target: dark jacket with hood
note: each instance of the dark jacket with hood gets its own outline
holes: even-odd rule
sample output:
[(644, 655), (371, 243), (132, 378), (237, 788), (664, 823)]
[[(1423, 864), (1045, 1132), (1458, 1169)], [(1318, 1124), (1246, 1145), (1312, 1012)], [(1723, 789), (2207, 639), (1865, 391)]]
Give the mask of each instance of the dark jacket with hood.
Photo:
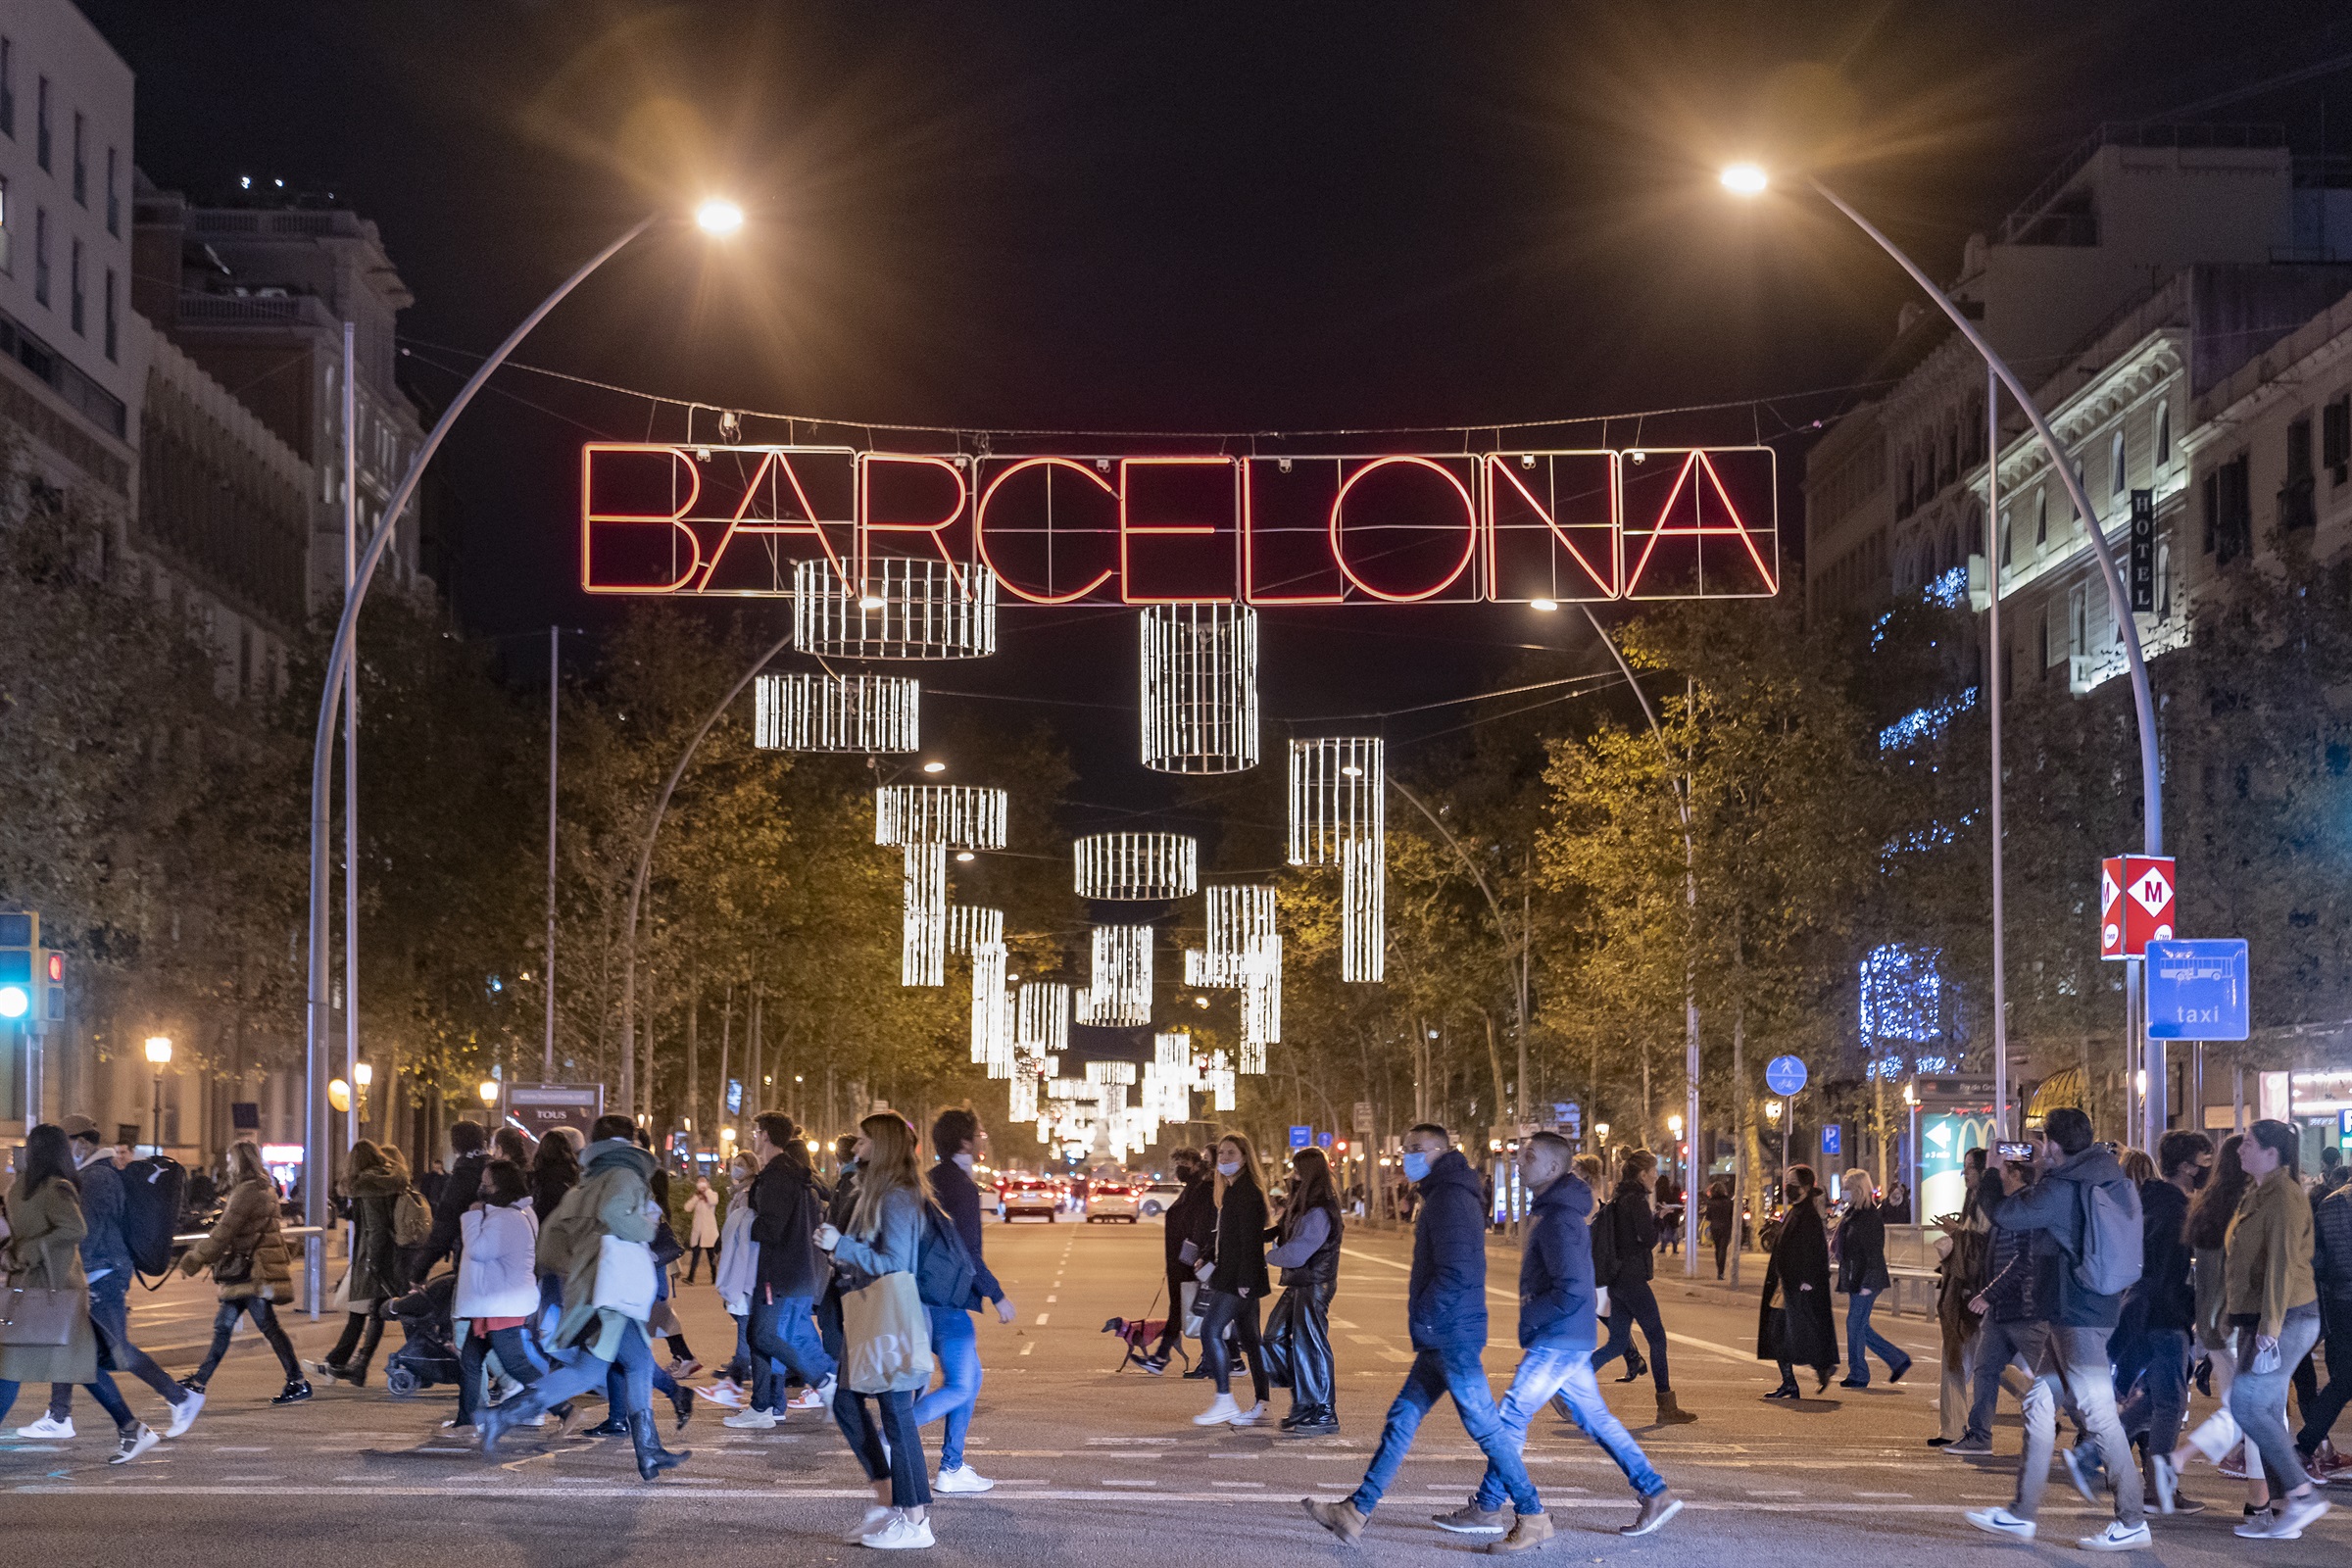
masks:
[(1592, 1195), (1584, 1181), (1570, 1171), (1535, 1197), (1520, 1270), (1518, 1336), (1520, 1347), (1589, 1351), (1596, 1345), (1596, 1294), (1587, 1215), (1592, 1204)]
[(489, 1158), (486, 1151), (473, 1151), (459, 1157), (451, 1167), (433, 1205), (433, 1222), (427, 1239), (418, 1251), (410, 1277), (421, 1282), (439, 1260), (452, 1255), (461, 1246), (462, 1216), (479, 1199), (482, 1175)]
[(2141, 1182), (2143, 1266), (2140, 1282), (2129, 1295), (2124, 1312), (2133, 1330), (2149, 1332), (2192, 1332), (2196, 1326), (2196, 1313), (2192, 1253), (2185, 1237), (2190, 1199), (2176, 1186), (2158, 1177)]
[(102, 1271), (112, 1271), (126, 1285), (135, 1268), (124, 1228), (125, 1200), (122, 1177), (107, 1152), (77, 1164), (74, 1177), (87, 1230), (79, 1245), (86, 1276), (96, 1279)]
[(1648, 1189), (1640, 1180), (1621, 1180), (1607, 1204), (1594, 1213), (1591, 1222), (1592, 1254), (1595, 1280), (1611, 1290), (1647, 1283), (1654, 1277), (1654, 1255), (1658, 1238), (1658, 1221), (1648, 1200)]
[(825, 1218), (825, 1200), (811, 1171), (785, 1153), (776, 1153), (760, 1168), (750, 1189), (751, 1238), (759, 1245), (754, 1302), (794, 1298), (812, 1299), (824, 1293), (831, 1267), (815, 1244), (815, 1231)]
[(1415, 1350), (1485, 1347), (1488, 1331), (1485, 1280), (1486, 1214), (1482, 1180), (1458, 1150), (1449, 1150), (1432, 1160), (1428, 1175), (1417, 1184), (1419, 1200), (1408, 1288), (1408, 1328)]
[(2114, 1153), (2096, 1143), (2056, 1167), (2044, 1169), (2034, 1185), (2010, 1198), (1994, 1185), (1985, 1206), (1996, 1230), (2045, 1233), (2062, 1257), (2054, 1272), (2054, 1298), (2049, 1303), (2045, 1320), (2062, 1327), (2116, 1327), (2124, 1295), (2099, 1295), (2088, 1291), (2077, 1280), (2073, 1264), (2082, 1256), (2085, 1212), (2084, 1188), (2120, 1184), (2136, 1195)]

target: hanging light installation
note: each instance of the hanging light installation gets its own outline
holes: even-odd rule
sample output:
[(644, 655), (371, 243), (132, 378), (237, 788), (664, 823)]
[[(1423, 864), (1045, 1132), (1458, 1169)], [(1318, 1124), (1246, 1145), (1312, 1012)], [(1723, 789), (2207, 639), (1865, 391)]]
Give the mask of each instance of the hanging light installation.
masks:
[(1379, 982), (1385, 973), (1385, 744), (1377, 737), (1293, 740), (1290, 757), (1290, 864), (1340, 864), (1342, 868), (1342, 980), (1357, 982)]
[(1010, 1001), (1005, 984), (1007, 954), (1002, 941), (980, 942), (971, 946), (971, 1062), (983, 1064), (990, 1079), (1010, 1078), (1012, 1071), (1012, 1023), (1009, 1012)]
[(1033, 1074), (1015, 1074), (1008, 1084), (1007, 1119), (1012, 1122), (1033, 1121), (1038, 1115), (1038, 1080)]
[(984, 566), (956, 566), (932, 559), (870, 558), (855, 585), (822, 557), (799, 561), (794, 567), (795, 645), (801, 652), (818, 657), (864, 660), (942, 660), (986, 657), (995, 653), (998, 584), (995, 572)]
[(1071, 988), (1062, 982), (1023, 982), (1018, 986), (1014, 1044), (1023, 1052), (1051, 1056), (1067, 1048), (1071, 1006)]
[(980, 906), (954, 905), (948, 910), (947, 947), (951, 954), (975, 954), (982, 945), (1003, 945), (1004, 915), (1002, 909)]
[(908, 987), (936, 987), (945, 984), (947, 910), (947, 847), (940, 845), (908, 844), (903, 847), (904, 868), (902, 985)]
[(1086, 1064), (1087, 1081), (1098, 1086), (1116, 1086), (1122, 1089), (1138, 1082), (1139, 1064), (1133, 1061), (1112, 1059), (1093, 1061)]
[(1185, 1032), (1163, 1032), (1153, 1036), (1154, 1052), (1153, 1065), (1165, 1068), (1181, 1068), (1190, 1073), (1192, 1061), (1192, 1036)]
[(1205, 949), (1187, 949), (1185, 953), (1185, 985), (1199, 988), (1232, 988), (1241, 983), (1237, 967), (1212, 960)]
[(1191, 896), (1198, 888), (1198, 842), (1193, 837), (1162, 832), (1098, 834), (1078, 839), (1074, 845), (1075, 890), (1080, 897), (1094, 900), (1131, 902), (1166, 901)]
[(766, 750), (880, 754), (914, 752), (919, 748), (919, 681), (907, 677), (815, 673), (760, 675), (755, 684), (755, 746)]
[(876, 789), (876, 845), (925, 844), (956, 850), (1003, 850), (1006, 844), (1007, 793), (1001, 789), (956, 785), (886, 785)]
[(1255, 945), (1276, 933), (1276, 890), (1272, 885), (1217, 884), (1206, 887), (1203, 894), (1206, 927), (1205, 955), (1213, 969), (1224, 964), (1239, 964)]
[(1163, 772), (1211, 774), (1245, 770), (1259, 762), (1256, 611), (1244, 605), (1215, 602), (1151, 606), (1141, 615), (1142, 719), (1142, 765)]
[(1092, 928), (1091, 986), (1079, 994), (1079, 1022), (1101, 1026), (1129, 1027), (1150, 1023), (1153, 997), (1153, 928), (1148, 925), (1110, 925)]
[(1281, 939), (1277, 934), (1255, 940), (1243, 961), (1242, 1040), (1237, 1068), (1244, 1074), (1261, 1074), (1267, 1071), (1265, 1047), (1281, 1040)]

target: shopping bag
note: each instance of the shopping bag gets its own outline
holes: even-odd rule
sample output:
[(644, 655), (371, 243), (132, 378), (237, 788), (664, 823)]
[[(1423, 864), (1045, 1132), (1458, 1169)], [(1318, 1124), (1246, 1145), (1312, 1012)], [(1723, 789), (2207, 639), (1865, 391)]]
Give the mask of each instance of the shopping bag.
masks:
[(642, 1323), (651, 1315), (657, 1293), (657, 1282), (650, 1249), (643, 1243), (628, 1242), (607, 1233), (600, 1238), (597, 1271), (591, 1303), (595, 1308), (614, 1310)]
[(918, 1392), (928, 1387), (933, 1371), (928, 1320), (913, 1274), (903, 1271), (882, 1275), (865, 1286), (842, 1295), (846, 1355), (839, 1376), (856, 1393)]

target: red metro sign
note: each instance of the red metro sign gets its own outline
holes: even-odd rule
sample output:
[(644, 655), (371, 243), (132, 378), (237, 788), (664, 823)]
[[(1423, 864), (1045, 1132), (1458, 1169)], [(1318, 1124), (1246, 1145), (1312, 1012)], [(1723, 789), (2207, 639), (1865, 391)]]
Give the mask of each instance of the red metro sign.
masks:
[(1766, 447), (1328, 456), (896, 454), (828, 447), (735, 447), (593, 442), (582, 449), (581, 568), (583, 589), (598, 594), (787, 597), (795, 562), (823, 557), (845, 580), (861, 580), (870, 559), (914, 556), (991, 567), (1008, 599), (1035, 605), (1244, 602), (1254, 606), (1632, 600), (1775, 595), (1780, 580), (1774, 453)]

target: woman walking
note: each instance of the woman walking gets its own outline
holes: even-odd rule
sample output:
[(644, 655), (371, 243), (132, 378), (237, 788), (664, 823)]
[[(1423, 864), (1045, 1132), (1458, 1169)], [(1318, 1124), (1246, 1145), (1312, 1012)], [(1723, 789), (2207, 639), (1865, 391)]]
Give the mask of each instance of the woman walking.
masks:
[(1892, 1284), (1886, 1260), (1886, 1216), (1870, 1174), (1858, 1167), (1845, 1171), (1842, 1184), (1849, 1205), (1838, 1228), (1838, 1290), (1848, 1297), (1846, 1323), (1848, 1372), (1840, 1387), (1865, 1390), (1871, 1382), (1867, 1353), (1876, 1353), (1888, 1366), (1888, 1384), (1898, 1384), (1912, 1366), (1911, 1356), (1872, 1328), (1871, 1319), (1877, 1296)]
[(2236, 1445), (2238, 1431), (2260, 1452), (2262, 1465), (2285, 1493), (2271, 1509), (2252, 1513), (2234, 1532), (2245, 1538), (2292, 1540), (2330, 1509), (2316, 1492), (2285, 1424), (2288, 1379), (2318, 1339), (2318, 1297), (2313, 1270), (2314, 1237), (2310, 1201), (2299, 1181), (2297, 1128), (2267, 1118), (2253, 1123), (2236, 1153), (2248, 1182), (2225, 1236), (2224, 1321), (2235, 1336), (2235, 1371), (2226, 1397), (2226, 1411), (2205, 1422), (2180, 1448), (2154, 1461), (2160, 1508), (2169, 1513), (2179, 1471), (2193, 1450), (2217, 1461)]
[(886, 1549), (920, 1548), (935, 1544), (929, 1517), (928, 1468), (913, 1416), (914, 1396), (929, 1385), (932, 1369), (927, 1324), (914, 1278), (927, 1210), (937, 1211), (918, 1159), (913, 1129), (894, 1114), (865, 1117), (855, 1149), (859, 1180), (844, 1228), (827, 1222), (815, 1232), (816, 1246), (831, 1253), (843, 1289), (846, 1359), (838, 1376), (832, 1410), (843, 1436), (874, 1487), (875, 1503), (847, 1541)]
[(220, 1217), (208, 1236), (188, 1249), (179, 1261), (180, 1272), (191, 1277), (210, 1267), (219, 1300), (211, 1346), (197, 1371), (182, 1382), (194, 1392), (203, 1393), (226, 1350), (240, 1315), (249, 1317), (278, 1359), (287, 1378), (283, 1389), (269, 1402), (279, 1405), (309, 1400), (313, 1394), (271, 1303), (293, 1298), (290, 1255), (279, 1227), (279, 1196), (256, 1143), (241, 1139), (229, 1148), (231, 1188)]
[[(1791, 1165), (1784, 1174), (1783, 1190), (1788, 1204), (1770, 1253), (1760, 1307), (1756, 1358), (1779, 1363), (1781, 1385), (1764, 1397), (1793, 1399), (1801, 1396), (1793, 1366), (1801, 1362), (1817, 1372), (1819, 1392), (1826, 1389), (1839, 1358), (1830, 1298), (1831, 1279), (1826, 1226), (1813, 1171), (1809, 1166)], [(1776, 1309), (1776, 1292), (1782, 1300)]]
[(1731, 1183), (1726, 1180), (1718, 1180), (1709, 1187), (1703, 1213), (1713, 1247), (1718, 1282), (1725, 1278), (1727, 1255), (1737, 1233), (1737, 1217)]
[(461, 1370), (457, 1429), (470, 1429), (480, 1403), (485, 1361), (493, 1353), (506, 1376), (528, 1388), (548, 1370), (525, 1332), (541, 1301), (534, 1258), (538, 1229), (526, 1176), (513, 1161), (499, 1158), (484, 1166), (479, 1200), (461, 1216), (462, 1250), (451, 1311), (460, 1340)]
[(21, 1314), (33, 1310), (36, 1299), (61, 1307), (68, 1315), (62, 1343), (43, 1345), (0, 1344), (0, 1421), (6, 1420), (23, 1383), (82, 1385), (117, 1425), (119, 1442), (109, 1463), (127, 1463), (157, 1445), (158, 1435), (133, 1415), (108, 1372), (99, 1368), (99, 1336), (88, 1310), (88, 1288), (79, 1249), (86, 1232), (68, 1137), (61, 1127), (46, 1123), (33, 1126), (18, 1155), (18, 1172), (6, 1196), (7, 1240), (4, 1254), (9, 1286), (23, 1293), (16, 1310)]
[(407, 1292), (405, 1256), (396, 1240), (398, 1209), (405, 1202), (422, 1202), (413, 1192), (406, 1166), (396, 1148), (388, 1154), (370, 1140), (362, 1139), (354, 1143), (348, 1158), (346, 1181), (353, 1230), (344, 1288), (346, 1320), (335, 1347), (312, 1368), (322, 1379), (364, 1388), (368, 1367), (383, 1333), (382, 1305)]
[[(1216, 1224), (1213, 1251), (1196, 1270), (1203, 1282), (1200, 1337), (1202, 1360), (1218, 1392), (1209, 1408), (1194, 1418), (1195, 1425), (1253, 1426), (1264, 1419), (1269, 1384), (1259, 1346), (1259, 1306), (1270, 1287), (1264, 1249), (1269, 1211), (1254, 1152), (1247, 1138), (1237, 1133), (1224, 1136), (1214, 1149)], [(1231, 1395), (1232, 1349), (1225, 1339), (1229, 1329), (1250, 1369), (1254, 1402), (1248, 1410), (1238, 1407)]]
[(760, 1163), (749, 1151), (740, 1151), (729, 1159), (727, 1203), (713, 1261), (712, 1284), (737, 1330), (734, 1354), (709, 1389), (698, 1389), (696, 1394), (723, 1406), (740, 1410), (754, 1383), (752, 1353), (748, 1336), (760, 1249), (749, 1233), (754, 1217), (750, 1199)]
[(1972, 1146), (1963, 1155), (1964, 1201), (1959, 1213), (1936, 1216), (1932, 1222), (1938, 1233), (1937, 1314), (1940, 1337), (1938, 1407), (1939, 1431), (1927, 1445), (1938, 1448), (1952, 1446), (1966, 1436), (1984, 1319), (1971, 1303), (1989, 1282), (1990, 1221), (1984, 1213), (1976, 1192), (1988, 1166), (1985, 1149)]
[(708, 1177), (698, 1177), (688, 1203), (687, 1270), (684, 1283), (695, 1283), (699, 1269), (706, 1257), (710, 1258), (715, 1278), (716, 1252), (720, 1239), (715, 1193)]
[(1334, 1362), (1327, 1315), (1336, 1283), (1343, 1229), (1341, 1209), (1324, 1152), (1308, 1146), (1292, 1154), (1293, 1174), (1281, 1222), (1268, 1238), (1275, 1244), (1266, 1256), (1267, 1265), (1282, 1269), (1283, 1292), (1269, 1316), (1266, 1337), (1284, 1348), (1293, 1405), (1280, 1424), (1282, 1431), (1300, 1437), (1338, 1434)]
[[(1684, 1424), (1697, 1419), (1680, 1407), (1671, 1389), (1665, 1333), (1652, 1286), (1659, 1226), (1651, 1207), (1651, 1180), (1658, 1162), (1648, 1151), (1637, 1148), (1622, 1152), (1619, 1182), (1612, 1197), (1596, 1212), (1591, 1225), (1596, 1283), (1608, 1293), (1607, 1340), (1592, 1355), (1591, 1366), (1596, 1372), (1622, 1353), (1627, 1363), (1627, 1373), (1616, 1381), (1633, 1382), (1646, 1370), (1653, 1374), (1659, 1424)], [(1649, 1349), (1648, 1361), (1633, 1347), (1632, 1332), (1638, 1323)]]

